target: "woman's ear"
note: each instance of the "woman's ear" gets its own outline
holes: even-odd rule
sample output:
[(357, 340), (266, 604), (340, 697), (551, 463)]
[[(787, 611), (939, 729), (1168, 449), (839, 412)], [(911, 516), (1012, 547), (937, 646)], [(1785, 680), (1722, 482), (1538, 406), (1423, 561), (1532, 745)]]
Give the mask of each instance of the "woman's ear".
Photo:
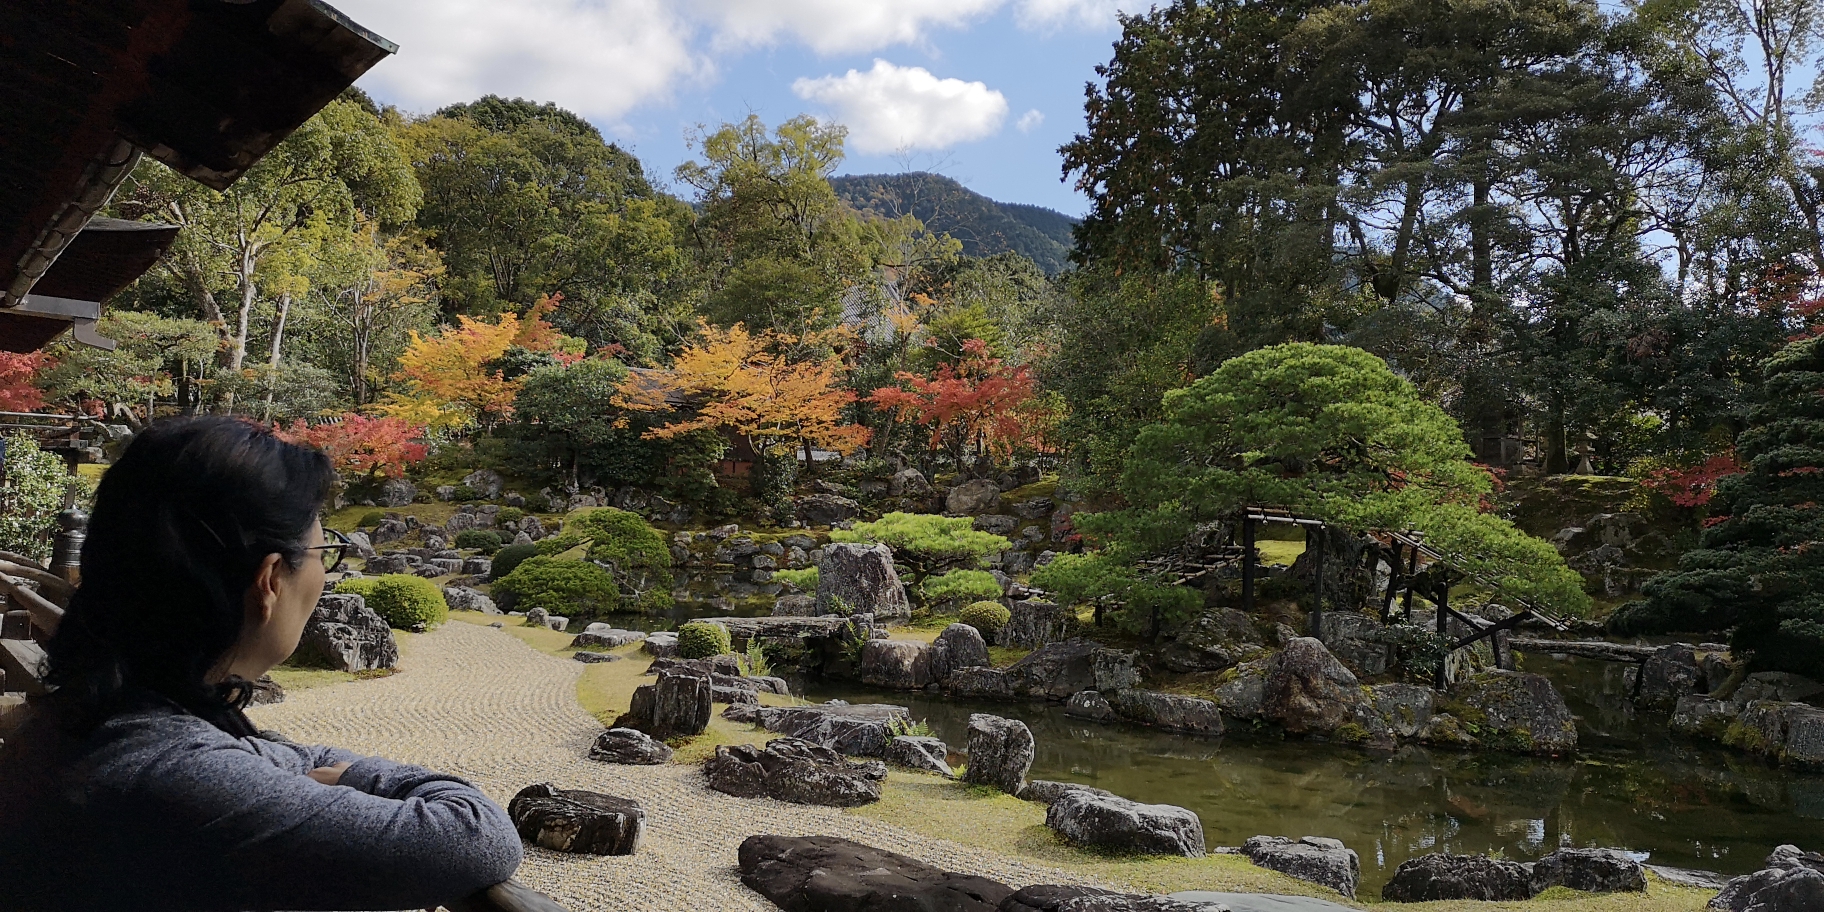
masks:
[(271, 621), (274, 608), (278, 604), (281, 581), (280, 564), (282, 557), (277, 553), (266, 555), (247, 593), (247, 609), (252, 619), (263, 625)]

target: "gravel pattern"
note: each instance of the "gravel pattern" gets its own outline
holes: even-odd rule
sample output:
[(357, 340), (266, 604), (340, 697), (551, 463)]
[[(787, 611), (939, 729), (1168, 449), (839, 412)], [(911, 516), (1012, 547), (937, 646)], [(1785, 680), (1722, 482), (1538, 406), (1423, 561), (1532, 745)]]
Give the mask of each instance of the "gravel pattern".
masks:
[(568, 855), (529, 846), (518, 878), (574, 910), (775, 909), (769, 902), (739, 884), (736, 851), (743, 838), (757, 834), (840, 836), (907, 855), (947, 869), (993, 878), (1014, 885), (1094, 882), (1081, 875), (923, 835), (834, 809), (734, 798), (709, 790), (697, 766), (615, 766), (587, 760), (588, 748), (604, 727), (577, 704), (574, 685), (585, 666), (539, 652), (502, 630), (452, 621), (403, 645), (400, 674), (296, 692), (284, 702), (250, 709), (254, 723), (301, 742), (327, 744), (452, 773), (471, 781), (503, 806), (527, 784), (547, 780), (562, 788), (585, 789), (636, 799), (647, 809), (647, 828), (641, 851), (627, 858)]

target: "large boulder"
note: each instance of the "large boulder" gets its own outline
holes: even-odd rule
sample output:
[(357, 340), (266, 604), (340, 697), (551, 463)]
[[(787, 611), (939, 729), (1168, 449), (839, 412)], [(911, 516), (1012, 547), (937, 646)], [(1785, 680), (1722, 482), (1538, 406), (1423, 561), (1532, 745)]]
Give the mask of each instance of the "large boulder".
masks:
[(1395, 648), (1388, 640), (1386, 629), (1375, 619), (1359, 612), (1349, 611), (1331, 611), (1322, 614), (1322, 641), (1332, 654), (1359, 676), (1367, 677), (1385, 674), (1395, 660)]
[(1000, 489), (992, 480), (978, 479), (950, 488), (945, 497), (946, 512), (956, 515), (974, 516), (990, 512), (1000, 503), (1001, 493)]
[(1203, 830), (1196, 814), (1182, 807), (1141, 804), (1118, 797), (1101, 795), (1085, 790), (1070, 790), (1058, 797), (1047, 809), (1046, 825), (1070, 842), (1116, 851), (1202, 857), (1205, 849)]
[(1659, 648), (1639, 668), (1635, 699), (1636, 705), (1647, 711), (1664, 712), (1673, 710), (1681, 697), (1705, 691), (1703, 670), (1693, 648), (1684, 644), (1674, 644)]
[(1046, 780), (1030, 780), (1018, 796), (1023, 800), (1035, 802), (1048, 807), (1066, 794), (1073, 791), (1085, 791), (1105, 797), (1118, 797), (1111, 792), (1083, 784)]
[(859, 670), (860, 679), (866, 684), (891, 690), (920, 690), (934, 680), (931, 667), (932, 646), (923, 642), (886, 639), (869, 641), (863, 645)]
[(832, 703), (806, 706), (762, 707), (757, 716), (757, 723), (765, 729), (832, 749), (849, 756), (883, 757), (896, 729), (901, 730), (911, 722), (907, 707), (884, 704), (865, 704), (853, 705)]
[(1800, 675), (1784, 672), (1757, 672), (1749, 675), (1729, 697), (1733, 702), (1743, 707), (1755, 702), (1792, 702), (1805, 701), (1824, 693), (1824, 685)]
[(1554, 886), (1563, 886), (1574, 890), (1593, 893), (1641, 892), (1646, 890), (1645, 870), (1640, 862), (1619, 851), (1603, 849), (1581, 849), (1571, 848), (1554, 851), (1532, 865), (1531, 888), (1536, 894)]
[(1035, 757), (1035, 742), (1029, 729), (1023, 722), (976, 712), (970, 716), (968, 726), (968, 761), (963, 778), (964, 782), (991, 785), (1010, 795), (1019, 795), (1025, 786), (1025, 777)]
[(1422, 855), (1402, 863), (1382, 891), (1383, 900), (1391, 902), (1423, 902), (1457, 900), (1503, 901), (1528, 900), (1534, 895), (1528, 870), (1523, 864), (1476, 855), (1439, 854)]
[(1396, 683), (1371, 686), (1373, 707), (1400, 738), (1414, 738), (1426, 727), (1434, 714), (1436, 694), (1432, 689), (1421, 685)]
[(404, 479), (389, 479), (381, 484), (376, 499), (376, 505), (387, 507), (400, 507), (410, 505), (418, 494), (416, 487), (411, 482)]
[(1780, 845), (1768, 857), (1762, 870), (1730, 880), (1718, 895), (1710, 901), (1707, 908), (1721, 912), (1814, 912), (1824, 908), (1824, 857), (1816, 853), (1803, 852), (1794, 845)]
[(646, 632), (621, 629), (600, 623), (592, 623), (582, 632), (573, 637), (570, 645), (574, 648), (617, 648), (644, 640), (647, 636)]
[(1358, 854), (1336, 839), (1307, 836), (1297, 840), (1274, 836), (1255, 836), (1244, 842), (1240, 852), (1258, 866), (1279, 872), (1298, 879), (1328, 887), (1353, 899), (1360, 876), (1360, 867)]
[(638, 850), (643, 833), (644, 811), (637, 801), (588, 791), (559, 789), (548, 782), (525, 787), (509, 803), (508, 814), (522, 838), (544, 848), (561, 852), (603, 855), (632, 855)]
[(925, 475), (916, 468), (906, 468), (895, 473), (888, 481), (887, 494), (893, 497), (925, 497), (933, 494), (933, 489)]
[(946, 871), (907, 857), (837, 837), (823, 836), (797, 837), (758, 835), (746, 838), (737, 851), (741, 882), (786, 912), (995, 912), (1014, 892), (1011, 887), (989, 879)]
[(1076, 626), (1074, 609), (1048, 602), (1021, 599), (1010, 604), (1010, 621), (994, 637), (1000, 646), (1035, 649), (1068, 639)]
[(1204, 671), (1219, 671), (1236, 665), (1260, 652), (1264, 642), (1248, 613), (1231, 608), (1219, 608), (1204, 611), (1180, 629), (1174, 640), (1159, 651), (1160, 662), (1169, 670), (1181, 673)]
[(818, 608), (815, 596), (810, 594), (796, 593), (778, 596), (771, 613), (775, 617), (817, 617), (823, 612)]
[(1214, 702), (1192, 697), (1132, 689), (1105, 694), (1106, 700), (1117, 716), (1126, 721), (1174, 732), (1207, 736), (1219, 736), (1224, 732), (1220, 708)]
[(943, 681), (943, 691), (952, 697), (968, 699), (1007, 700), (1016, 698), (1013, 683), (1006, 671), (985, 666), (953, 670)]
[(1268, 671), (1273, 662), (1268, 658), (1242, 664), (1224, 675), (1212, 693), (1213, 700), (1226, 715), (1236, 719), (1253, 720), (1261, 718), (1265, 708), (1265, 689)]
[(491, 500), (499, 497), (504, 483), (502, 476), (494, 470), (484, 468), (472, 472), (462, 478), (461, 483), (473, 490), (477, 498), (485, 500)]
[(1735, 717), (1736, 707), (1730, 701), (1714, 699), (1698, 694), (1688, 694), (1678, 698), (1671, 716), (1669, 727), (1674, 734), (1720, 740)]
[(958, 669), (987, 666), (991, 664), (986, 641), (980, 632), (968, 624), (954, 623), (945, 628), (933, 642), (930, 653), (930, 676), (933, 681), (942, 682)]
[(795, 738), (778, 738), (761, 747), (750, 745), (719, 746), (714, 756), (705, 761), (704, 770), (710, 788), (740, 798), (766, 798), (800, 804), (840, 807), (852, 807), (878, 801), (886, 767), (880, 761), (852, 764), (833, 750)]
[(954, 779), (954, 772), (948, 763), (948, 746), (939, 738), (920, 736), (897, 736), (889, 742), (885, 755), (886, 762), (914, 770), (933, 773)]
[(849, 498), (827, 493), (822, 493), (799, 498), (796, 503), (798, 517), (808, 526), (834, 526), (840, 523), (856, 519), (860, 514), (860, 504)]
[(658, 765), (669, 761), (673, 755), (673, 749), (643, 732), (630, 728), (612, 728), (603, 732), (592, 745), (589, 754), (591, 759), (609, 763), (631, 765)]
[(636, 687), (632, 696), (630, 710), (616, 721), (615, 727), (635, 728), (661, 740), (682, 736), (695, 736), (705, 731), (713, 710), (714, 685), (709, 675), (682, 670), (668, 670), (660, 673), (655, 683)]
[(1138, 680), (1134, 668), (1134, 653), (1107, 649), (1095, 641), (1076, 639), (1042, 646), (1005, 670), (1016, 694), (1062, 701), (1083, 690), (1118, 691), (1132, 686)]
[(910, 618), (911, 607), (892, 561), (892, 551), (883, 544), (833, 543), (822, 549), (815, 606), (819, 615), (830, 614), (871, 613), (879, 620)]
[(1362, 687), (1356, 677), (1315, 638), (1294, 637), (1268, 662), (1262, 688), (1261, 716), (1281, 725), (1288, 733), (1328, 735), (1345, 742), (1375, 747), (1392, 747), (1396, 743), (1391, 728), (1374, 709), (1372, 695)]
[(331, 593), (322, 595), (306, 624), (293, 659), (300, 664), (323, 666), (346, 672), (355, 672), (395, 668), (400, 656), (391, 630), (386, 622), (365, 605), (365, 599), (360, 595)]
[(1459, 684), (1452, 694), (1449, 709), (1453, 715), (1478, 727), (1481, 741), (1489, 747), (1515, 752), (1547, 755), (1567, 753), (1576, 749), (1578, 738), (1575, 721), (1561, 696), (1547, 679), (1537, 674), (1497, 670), (1473, 677)]

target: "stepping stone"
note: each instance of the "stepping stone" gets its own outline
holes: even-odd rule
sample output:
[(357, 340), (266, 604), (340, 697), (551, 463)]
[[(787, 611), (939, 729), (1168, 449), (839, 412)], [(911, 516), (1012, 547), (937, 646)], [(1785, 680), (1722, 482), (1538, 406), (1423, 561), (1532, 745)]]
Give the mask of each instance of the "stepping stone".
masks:
[(620, 661), (622, 657), (616, 654), (581, 651), (573, 654), (573, 660), (587, 664), (596, 664)]

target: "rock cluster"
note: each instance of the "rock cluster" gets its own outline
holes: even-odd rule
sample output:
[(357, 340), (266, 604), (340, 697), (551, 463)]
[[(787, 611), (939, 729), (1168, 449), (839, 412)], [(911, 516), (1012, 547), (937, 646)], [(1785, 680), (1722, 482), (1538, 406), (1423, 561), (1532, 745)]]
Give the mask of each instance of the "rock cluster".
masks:
[(851, 763), (833, 750), (796, 738), (778, 738), (759, 748), (753, 745), (719, 746), (714, 756), (705, 761), (704, 770), (710, 788), (740, 798), (769, 798), (798, 804), (851, 807), (878, 801), (886, 770), (882, 762)]
[(1755, 873), (1732, 879), (1709, 904), (1709, 908), (1721, 912), (1813, 912), (1824, 907), (1824, 855), (1804, 852), (1792, 845), (1781, 845), (1765, 860), (1765, 868)]
[(321, 596), (306, 625), (294, 656), (302, 664), (318, 664), (341, 671), (352, 672), (395, 668), (400, 656), (389, 625), (367, 606), (363, 597), (358, 595), (329, 593)]
[(896, 729), (901, 730), (910, 725), (910, 714), (906, 707), (884, 704), (863, 704), (830, 703), (807, 706), (763, 707), (757, 710), (754, 721), (764, 729), (819, 745), (849, 756), (862, 757), (884, 757)]
[(525, 787), (509, 802), (508, 813), (523, 839), (553, 851), (602, 855), (632, 855), (638, 850), (643, 833), (645, 815), (642, 807), (633, 800), (588, 791), (559, 789), (548, 782)]
[(1719, 741), (1729, 746), (1762, 755), (1792, 768), (1824, 771), (1824, 710), (1795, 700), (1814, 698), (1824, 687), (1803, 677), (1787, 673), (1763, 672), (1749, 675), (1727, 699), (1691, 693), (1678, 698), (1669, 724), (1674, 733)]

